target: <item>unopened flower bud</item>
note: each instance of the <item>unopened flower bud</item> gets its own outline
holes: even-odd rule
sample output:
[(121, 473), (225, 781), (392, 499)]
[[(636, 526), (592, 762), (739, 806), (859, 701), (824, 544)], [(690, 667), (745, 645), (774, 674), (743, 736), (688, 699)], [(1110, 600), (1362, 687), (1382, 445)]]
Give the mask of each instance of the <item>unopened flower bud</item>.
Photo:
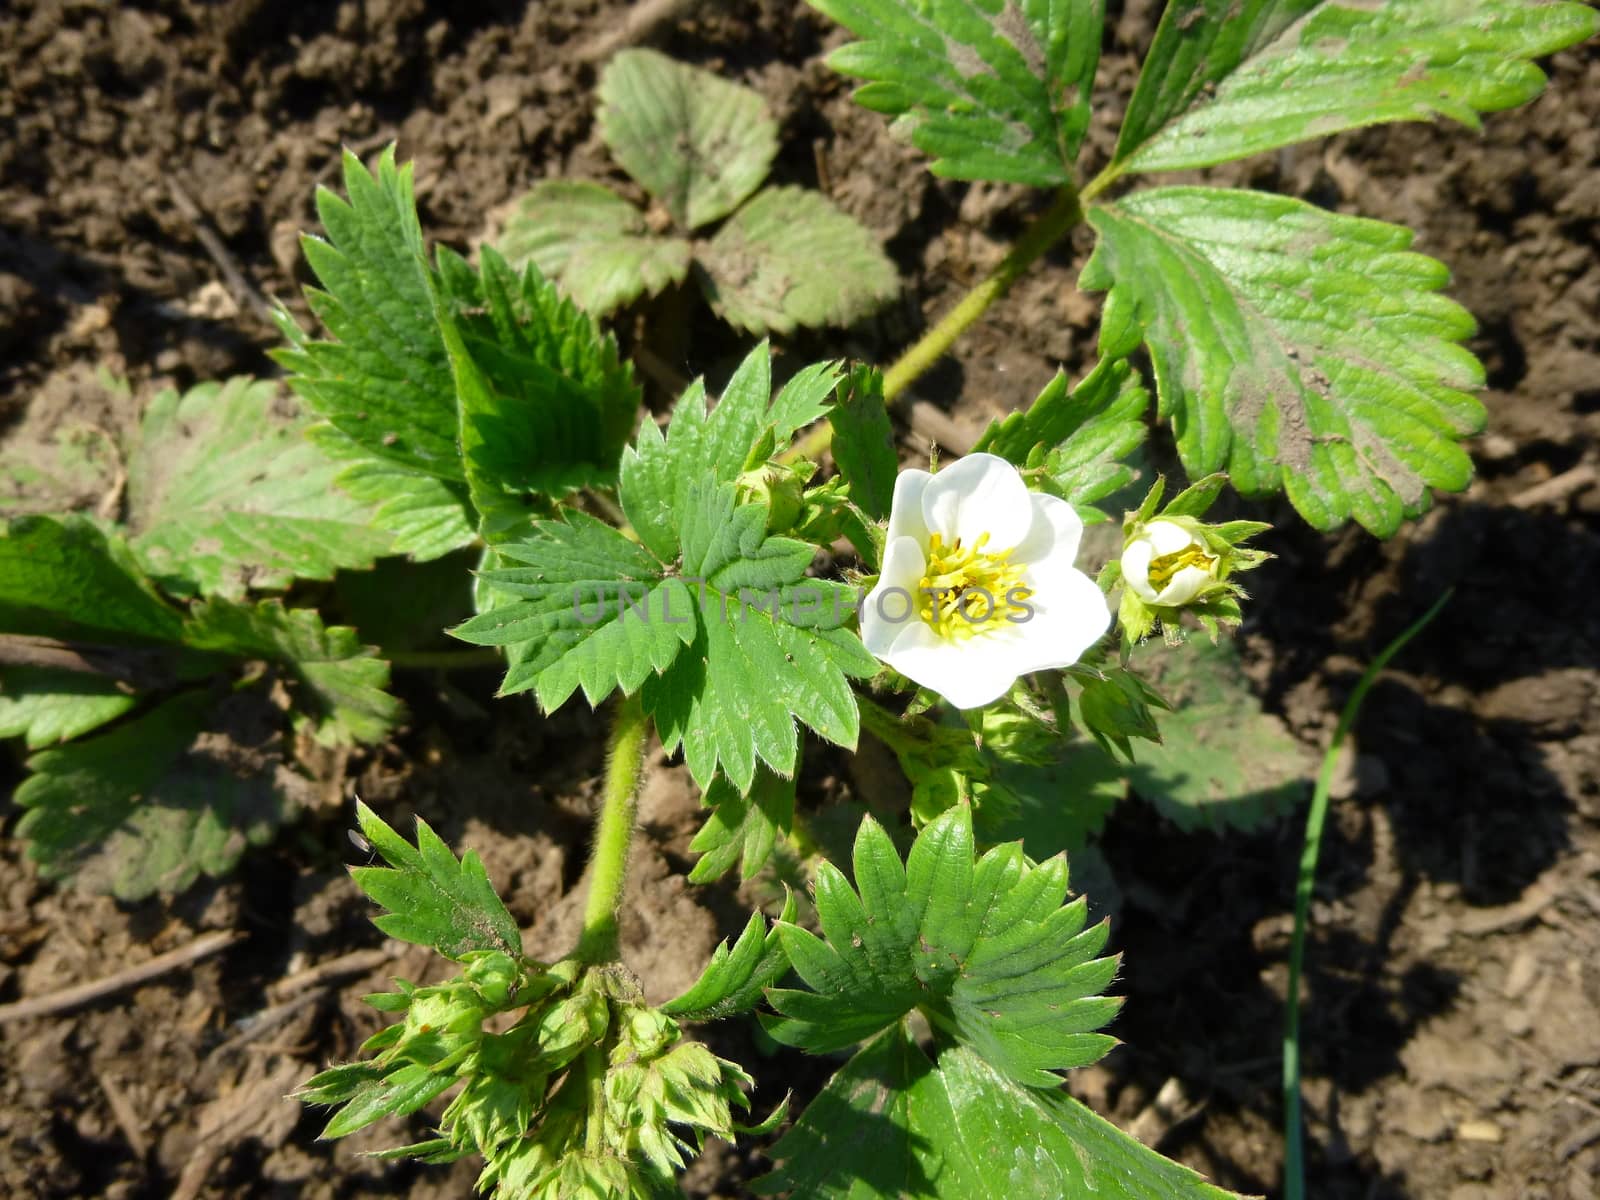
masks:
[(1196, 531), (1174, 521), (1157, 519), (1143, 525), (1126, 544), (1121, 557), (1122, 574), (1127, 586), (1147, 604), (1174, 608), (1186, 605), (1218, 582), (1219, 560)]

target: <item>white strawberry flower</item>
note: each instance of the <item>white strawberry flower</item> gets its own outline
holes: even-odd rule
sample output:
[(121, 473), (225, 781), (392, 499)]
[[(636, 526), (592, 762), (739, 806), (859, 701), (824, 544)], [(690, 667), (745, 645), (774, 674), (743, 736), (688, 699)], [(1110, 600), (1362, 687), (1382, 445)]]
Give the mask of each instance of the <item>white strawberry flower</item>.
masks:
[(1129, 540), (1121, 556), (1122, 575), (1128, 587), (1147, 604), (1162, 607), (1181, 607), (1217, 582), (1219, 559), (1193, 530), (1171, 520), (1157, 519), (1148, 522)]
[(893, 668), (962, 709), (981, 707), (1002, 697), (1023, 673), (1071, 666), (1108, 629), (1111, 613), (1097, 584), (1074, 566), (1083, 522), (1065, 500), (1029, 491), (1016, 467), (996, 456), (977, 452), (935, 474), (909, 469), (896, 478), (880, 580), (863, 603), (859, 624), (866, 649)]

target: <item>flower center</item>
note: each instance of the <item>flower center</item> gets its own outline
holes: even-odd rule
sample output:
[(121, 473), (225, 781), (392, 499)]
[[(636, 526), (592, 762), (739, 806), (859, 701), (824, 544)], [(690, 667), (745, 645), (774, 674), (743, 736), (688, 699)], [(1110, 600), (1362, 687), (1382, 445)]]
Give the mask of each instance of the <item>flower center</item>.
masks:
[(941, 638), (962, 641), (1008, 620), (1012, 611), (1027, 611), (1023, 603), (1034, 593), (1022, 583), (1023, 566), (1010, 562), (1011, 550), (993, 554), (984, 550), (990, 534), (981, 534), (972, 544), (964, 546), (960, 538), (947, 545), (939, 533), (930, 535), (925, 573), (920, 580), (916, 600), (918, 614)]
[(1148, 581), (1151, 588), (1158, 593), (1183, 569), (1192, 566), (1209, 573), (1218, 559), (1207, 554), (1197, 545), (1191, 545), (1179, 551), (1151, 559), (1148, 570)]

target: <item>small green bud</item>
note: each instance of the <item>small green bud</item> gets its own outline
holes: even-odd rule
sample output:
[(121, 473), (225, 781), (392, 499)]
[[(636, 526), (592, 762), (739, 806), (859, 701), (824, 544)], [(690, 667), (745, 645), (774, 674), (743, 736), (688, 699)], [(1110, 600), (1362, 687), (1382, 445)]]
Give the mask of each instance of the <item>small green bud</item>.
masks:
[(804, 485), (810, 473), (809, 466), (801, 471), (786, 465), (771, 463), (746, 471), (737, 481), (741, 500), (748, 502), (764, 503), (768, 509), (767, 532), (777, 533), (791, 529), (802, 514)]
[(464, 973), (466, 981), (476, 990), (490, 1008), (500, 1010), (512, 1008), (520, 973), (517, 963), (508, 955), (499, 951), (486, 951), (471, 956)]

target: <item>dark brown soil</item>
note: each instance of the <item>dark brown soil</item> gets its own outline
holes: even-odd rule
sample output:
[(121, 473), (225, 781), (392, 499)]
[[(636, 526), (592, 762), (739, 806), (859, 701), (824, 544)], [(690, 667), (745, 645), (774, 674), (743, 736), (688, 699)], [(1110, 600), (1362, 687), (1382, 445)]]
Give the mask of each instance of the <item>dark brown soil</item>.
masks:
[[(1416, 227), (1419, 247), (1456, 268), (1455, 295), (1479, 316), (1491, 415), (1477, 484), (1386, 545), (1353, 530), (1321, 538), (1282, 509), (1241, 644), (1267, 704), (1319, 750), (1364, 662), (1448, 586), (1455, 600), (1372, 694), (1324, 847), (1305, 995), (1311, 1194), (1341, 1200), (1593, 1200), (1600, 1184), (1600, 487), (1564, 491), (1567, 473), (1600, 460), (1600, 128), (1600, 52), (1592, 46), (1555, 57), (1549, 93), (1476, 135), (1453, 127), (1395, 127), (1288, 150), (1217, 174)], [(333, 179), (341, 143), (369, 153), (393, 138), (416, 161), (424, 225), (434, 237), (468, 248), (495, 208), (543, 175), (607, 176), (579, 48), (614, 27), (626, 5), (587, 0), (457, 6), (413, 0), (313, 4), (39, 1), (0, 14), (0, 431), (34, 439), (71, 419), (125, 429), (156, 386), (267, 370), (272, 328), (229, 292), (174, 182), (258, 292), (290, 299), (301, 281), (294, 235), (313, 224), (312, 187)], [(544, 721), (528, 702), (489, 702), (494, 676), (400, 676), (413, 721), (383, 752), (321, 767), (329, 803), (223, 882), (131, 907), (46, 886), (7, 840), (0, 912), (0, 1002), (98, 978), (220, 928), (248, 935), (225, 954), (82, 1011), (0, 1027), (0, 1195), (141, 1197), (466, 1195), (472, 1171), (418, 1170), (358, 1158), (389, 1132), (326, 1147), (285, 1091), (378, 1027), (358, 998), (389, 975), (426, 976), (427, 956), (382, 940), (342, 870), (352, 789), (397, 822), (416, 811), (483, 856), (537, 953), (566, 948), (600, 757), (596, 719), (576, 709)], [(1123, 1047), (1071, 1085), (1103, 1111), (1232, 1188), (1273, 1193), (1279, 1186), (1277, 1055), (1298, 819), (1253, 836), (1179, 835), (1133, 804), (1113, 817), (1104, 846), (1125, 898), (1113, 936), (1125, 953)], [(846, 351), (883, 361), (996, 262), (1036, 201), (1020, 190), (936, 182), (819, 61), (839, 35), (799, 4), (750, 1), (695, 7), (656, 44), (761, 87), (782, 119), (781, 180), (818, 184), (882, 235), (908, 283), (904, 305), (844, 338), (802, 338), (787, 348), (795, 361)], [(1072, 288), (1082, 241), (1031, 274), (918, 390), (967, 428), (1025, 403), (1058, 366), (1083, 370), (1097, 304)], [(683, 883), (698, 802), (680, 767), (653, 763), (625, 935), (629, 959), (656, 997), (681, 988), (741, 912), (735, 896)], [(1110, 5), (1101, 110), (1087, 155), (1104, 156), (1158, 5)], [(711, 1033), (764, 1080), (758, 1107), (794, 1084), (805, 1098), (826, 1073), (805, 1060), (761, 1058), (746, 1031)], [(738, 343), (697, 315), (658, 349), (683, 372), (724, 371)], [(736, 1197), (764, 1163), (757, 1149), (714, 1148), (689, 1176), (691, 1195)], [(803, 785), (814, 802), (850, 797), (863, 776), (816, 769)], [(132, 380), (133, 401), (108, 404), (91, 379), (101, 365)], [(361, 951), (346, 973), (312, 981), (298, 972)], [(20, 770), (0, 757), (0, 788)]]

